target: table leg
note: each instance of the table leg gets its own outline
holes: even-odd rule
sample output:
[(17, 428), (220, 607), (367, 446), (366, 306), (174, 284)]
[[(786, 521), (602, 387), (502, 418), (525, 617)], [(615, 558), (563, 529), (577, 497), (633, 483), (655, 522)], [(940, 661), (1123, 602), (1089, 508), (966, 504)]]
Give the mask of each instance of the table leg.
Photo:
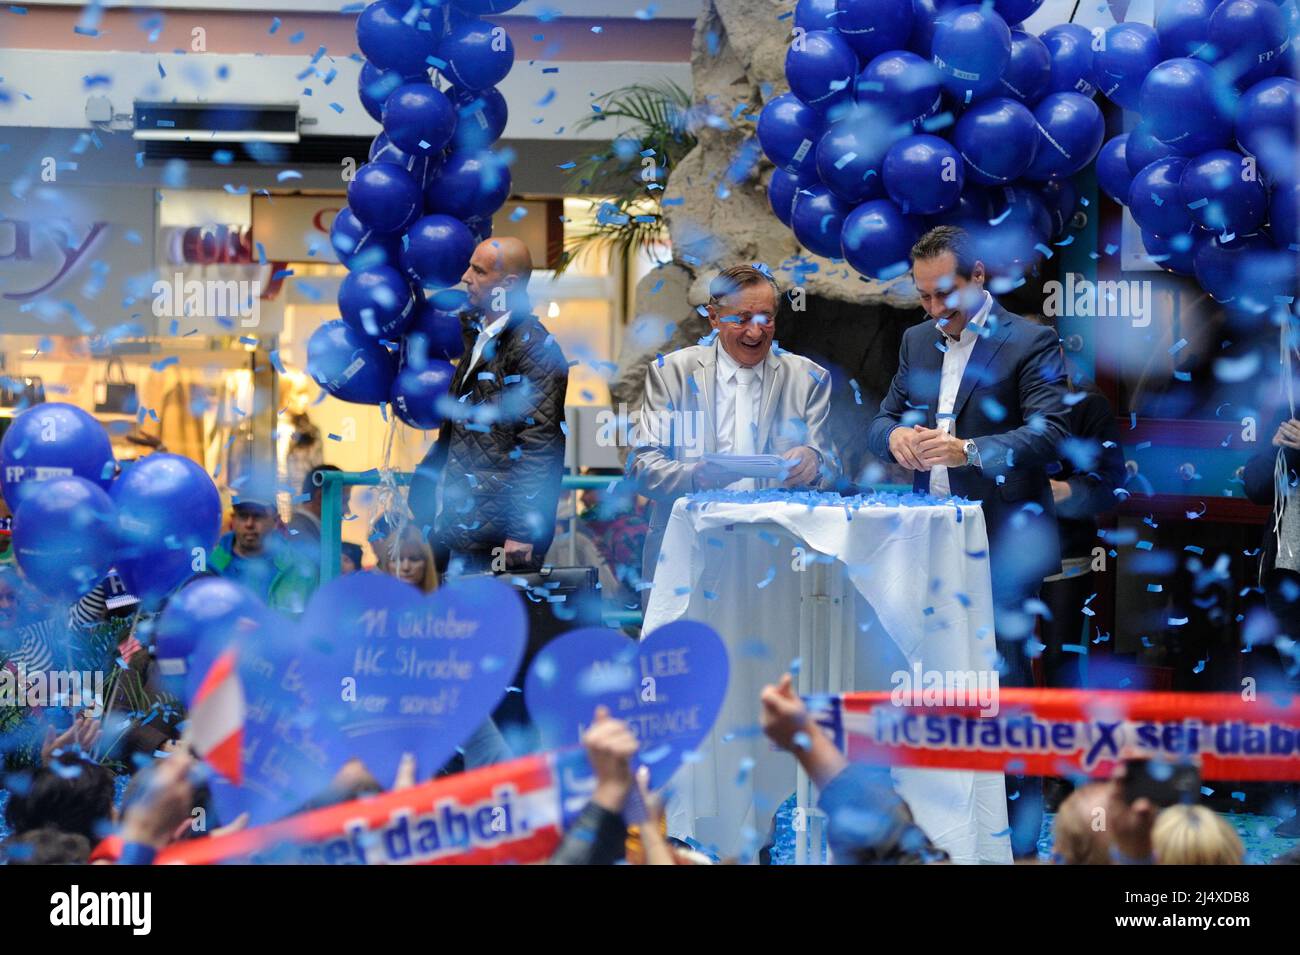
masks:
[[(846, 603), (842, 595), (842, 571), (837, 561), (810, 560), (801, 576), (798, 690), (801, 695), (842, 692), (845, 675), (853, 673), (851, 656), (846, 666), (842, 616)], [(795, 825), (795, 864), (823, 863), (823, 853), (825, 817), (816, 807), (812, 781), (801, 768), (797, 771)], [(851, 644), (846, 651), (852, 653)]]

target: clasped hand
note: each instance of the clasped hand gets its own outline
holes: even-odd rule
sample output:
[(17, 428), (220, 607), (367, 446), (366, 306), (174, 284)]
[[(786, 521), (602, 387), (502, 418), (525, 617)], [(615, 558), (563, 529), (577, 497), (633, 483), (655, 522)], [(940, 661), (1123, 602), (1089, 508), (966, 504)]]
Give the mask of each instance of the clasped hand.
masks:
[(966, 464), (964, 441), (942, 430), (927, 428), (920, 425), (901, 427), (894, 429), (889, 438), (889, 448), (897, 463), (910, 470), (929, 471), (935, 466), (958, 467)]

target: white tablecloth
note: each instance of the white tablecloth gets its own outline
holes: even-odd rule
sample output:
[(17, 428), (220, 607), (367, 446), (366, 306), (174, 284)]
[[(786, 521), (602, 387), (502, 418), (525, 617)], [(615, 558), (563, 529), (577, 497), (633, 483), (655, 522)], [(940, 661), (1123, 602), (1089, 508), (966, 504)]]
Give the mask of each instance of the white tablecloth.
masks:
[[(777, 680), (799, 655), (802, 626), (806, 659), (800, 661), (800, 693), (891, 689), (890, 675), (918, 663), (926, 670), (979, 670), (996, 666), (986, 529), (981, 508), (971, 504), (900, 505), (897, 498), (843, 499), (805, 493), (783, 497), (762, 491), (763, 501), (742, 503), (684, 498), (676, 503), (667, 527), (642, 632), (646, 633), (682, 617), (713, 625), (728, 646), (731, 670), (727, 698), (709, 739), (675, 777), (669, 811), (669, 831), (747, 858), (766, 836), (774, 810), (796, 789), (796, 763), (788, 755), (774, 751), (758, 731), (758, 697), (763, 685)], [(894, 783), (926, 833), (958, 863), (1011, 863), (1004, 784), (1002, 774), (896, 768)]]

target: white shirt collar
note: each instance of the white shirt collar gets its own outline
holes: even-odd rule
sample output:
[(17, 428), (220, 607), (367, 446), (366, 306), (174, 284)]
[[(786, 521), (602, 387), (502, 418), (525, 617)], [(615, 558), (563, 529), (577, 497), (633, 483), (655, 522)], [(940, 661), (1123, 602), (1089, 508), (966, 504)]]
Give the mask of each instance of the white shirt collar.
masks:
[[(719, 381), (730, 382), (734, 380), (741, 366), (726, 350), (719, 341), (716, 346)], [(763, 370), (765, 360), (752, 368), (755, 373), (755, 380), (761, 382), (763, 378)]]
[(510, 317), (511, 313), (507, 312), (499, 317), (488, 325), (482, 327), (481, 334), (489, 338), (494, 337), (504, 328)]
[[(978, 329), (984, 325), (991, 310), (993, 300), (989, 292), (984, 290), (981, 304), (975, 315), (971, 317), (963, 328), (959, 340), (968, 338), (965, 332), (970, 331), (972, 336), (976, 334)], [(953, 338), (937, 320), (935, 326), (945, 337)]]

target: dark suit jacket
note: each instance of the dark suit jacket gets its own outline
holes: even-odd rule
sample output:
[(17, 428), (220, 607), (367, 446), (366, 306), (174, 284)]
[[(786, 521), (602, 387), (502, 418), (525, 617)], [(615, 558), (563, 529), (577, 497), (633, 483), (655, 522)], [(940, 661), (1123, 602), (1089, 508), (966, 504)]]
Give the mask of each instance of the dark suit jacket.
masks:
[[(975, 439), (982, 466), (949, 468), (951, 493), (982, 502), (988, 528), (995, 599), (1013, 600), (1017, 592), (1030, 592), (1043, 577), (1060, 572), (1060, 550), (1047, 466), (1060, 458), (1059, 444), (1068, 434), (1065, 376), (1056, 333), (1006, 312), (995, 300), (980, 337), (975, 343), (954, 403), (952, 433), (962, 439)], [(868, 433), (868, 447), (878, 456), (894, 462), (888, 446), (889, 435), (898, 425), (935, 427), (943, 354), (939, 347), (943, 336), (930, 319), (905, 331), (897, 371)], [(914, 472), (914, 491), (929, 492), (929, 472)]]

